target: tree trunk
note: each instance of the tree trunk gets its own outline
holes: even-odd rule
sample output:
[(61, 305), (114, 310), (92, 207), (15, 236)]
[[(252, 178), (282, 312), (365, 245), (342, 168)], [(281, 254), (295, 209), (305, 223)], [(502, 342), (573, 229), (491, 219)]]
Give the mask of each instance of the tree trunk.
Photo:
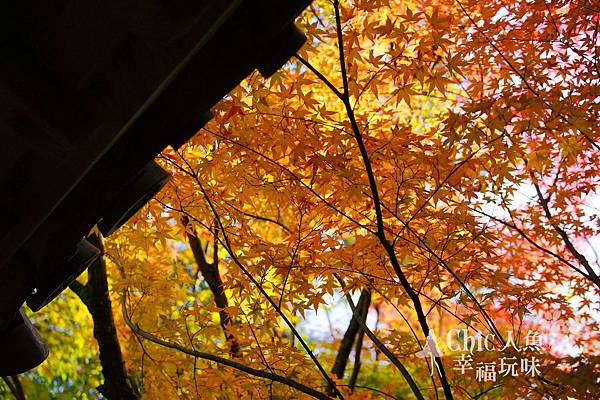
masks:
[[(127, 375), (113, 316), (112, 307), (108, 291), (108, 284), (106, 270), (106, 264), (104, 258), (100, 257), (88, 268), (88, 284), (83, 285), (76, 281), (70, 288), (79, 296), (88, 309), (92, 317), (94, 325), (94, 334), (99, 346), (99, 356), (105, 383), (97, 389), (109, 400), (137, 400), (138, 396), (131, 385)], [(87, 239), (102, 252), (104, 249), (103, 240), (101, 236), (92, 233)]]
[(2, 378), (15, 398), (17, 400), (26, 400), (24, 389), (18, 376), (13, 376), (9, 377), (2, 377)]
[[(339, 379), (343, 379), (346, 367), (352, 347), (355, 341), (357, 336), (361, 330), (359, 320), (353, 315), (342, 340), (331, 372)], [(365, 321), (371, 301), (371, 296), (369, 291), (363, 288), (357, 306), (358, 315)], [(356, 374), (358, 374), (358, 369), (356, 365), (355, 368)], [(360, 352), (357, 345), (356, 351)], [(361, 348), (362, 346), (362, 338), (361, 340)]]

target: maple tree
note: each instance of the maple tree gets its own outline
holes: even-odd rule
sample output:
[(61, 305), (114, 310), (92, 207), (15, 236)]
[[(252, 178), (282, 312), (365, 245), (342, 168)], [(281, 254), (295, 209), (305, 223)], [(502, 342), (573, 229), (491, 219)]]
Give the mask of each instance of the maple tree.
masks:
[[(267, 80), (253, 73), (214, 108), (215, 118), (180, 150), (166, 149), (156, 160), (174, 175), (167, 187), (113, 239), (105, 244), (114, 319), (133, 396), (154, 399), (320, 398), (359, 399), (392, 398), (593, 398), (599, 396), (599, 267), (593, 244), (598, 245), (599, 86), (598, 45), (600, 3), (589, 1), (501, 1), (441, 0), (313, 2), (300, 21), (310, 41), (288, 65)], [(524, 350), (521, 357), (537, 356), (539, 372), (481, 380), (457, 370), (455, 344), (465, 339), (458, 334), (445, 341), (448, 331), (487, 335), (492, 350), (474, 354), (471, 367), (517, 356), (533, 331), (549, 339), (541, 348)], [(303, 330), (313, 317), (333, 309), (349, 314), (347, 325), (332, 328), (331, 338), (312, 337)], [(61, 307), (77, 308), (86, 328), (71, 332), (82, 343), (91, 341), (90, 322), (72, 294), (67, 294), (38, 321), (53, 326)], [(52, 352), (78, 358), (79, 362), (51, 359), (48, 365), (61, 365), (64, 387), (80, 387), (81, 383), (66, 383), (76, 372), (67, 370), (91, 356), (82, 347), (81, 354), (66, 349)], [(43, 367), (24, 382), (26, 391), (47, 379), (58, 371)], [(91, 360), (86, 383), (92, 388), (100, 382), (98, 362)], [(435, 333), (440, 353), (420, 355)]]

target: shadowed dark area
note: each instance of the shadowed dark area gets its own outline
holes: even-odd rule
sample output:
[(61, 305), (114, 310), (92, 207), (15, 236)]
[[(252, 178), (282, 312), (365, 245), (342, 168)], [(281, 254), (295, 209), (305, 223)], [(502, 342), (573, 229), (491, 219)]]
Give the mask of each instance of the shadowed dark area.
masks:
[(0, 50), (4, 58), (0, 68), (0, 129), (3, 145), (0, 151), (4, 163), (0, 173), (1, 192), (0, 205), (0, 376), (12, 375), (33, 368), (45, 359), (47, 352), (34, 329), (20, 310), (25, 301), (34, 312), (41, 309), (67, 287), (101, 253), (95, 245), (84, 238), (96, 224), (104, 236), (113, 233), (162, 188), (169, 178), (168, 173), (152, 161), (167, 146), (179, 147), (211, 118), (210, 108), (256, 68), (266, 77), (273, 73), (302, 46), (306, 37), (294, 26), (294, 19), (311, 2), (307, 0), (129, 0), (121, 1), (77, 0), (29, 1), (8, 3), (0, 16)]

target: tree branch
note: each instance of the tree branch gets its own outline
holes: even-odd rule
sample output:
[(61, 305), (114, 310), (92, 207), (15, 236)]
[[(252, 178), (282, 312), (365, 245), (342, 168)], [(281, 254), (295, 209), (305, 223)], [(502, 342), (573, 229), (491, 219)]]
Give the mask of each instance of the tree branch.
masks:
[[(361, 364), (361, 356), (365, 332), (360, 325), (357, 337), (355, 347), (354, 364), (350, 380), (349, 381), (349, 385), (352, 391), (354, 391), (360, 370)], [(366, 325), (366, 322), (368, 314), (368, 305), (365, 307), (363, 307), (361, 317), (362, 325)], [(361, 306), (359, 298), (359, 311)]]
[(514, 222), (512, 223), (496, 217), (485, 212), (474, 208), (470, 206), (467, 208), (505, 226), (510, 229), (515, 231), (537, 249), (555, 258), (569, 267), (587, 279), (591, 278), (583, 271), (564, 258), (558, 254), (544, 247), (537, 243), (522, 229), (517, 226)]
[(598, 150), (600, 150), (600, 145), (593, 140), (589, 133), (579, 127), (567, 116), (566, 116), (556, 109), (544, 99), (536, 89), (534, 89), (526, 78), (513, 64), (488, 36), (488, 35), (480, 31), (479, 26), (476, 22), (466, 10), (460, 0), (455, 0), (465, 15), (478, 32), (480, 33), (495, 51), (499, 54), (502, 59), (508, 66), (522, 81), (525, 85), (528, 91), (529, 91), (537, 97), (551, 110), (556, 113), (559, 118), (576, 129), (592, 146)]
[(344, 400), (344, 396), (337, 388), (335, 384), (306, 342), (299, 333), (293, 324), (274, 300), (263, 287), (241, 262), (234, 251), (220, 216), (215, 207), (198, 176), (186, 159), (179, 153), (180, 158), (184, 161), (190, 170), (188, 171), (180, 167), (183, 171), (195, 180), (217, 223), (219, 228), (223, 235), (223, 241), (221, 242), (235, 264), (249, 279), (267, 301), (276, 311), (291, 331), (293, 336), (298, 339), (302, 347), (313, 362), (325, 380), (333, 389), (335, 394), (339, 399)]
[[(360, 318), (359, 312), (352, 299), (351, 295), (346, 292), (345, 296), (354, 316), (356, 316), (360, 326), (368, 337), (375, 345), (390, 361), (398, 369), (405, 379), (417, 399), (424, 400), (424, 398), (416, 383), (406, 368), (392, 352), (386, 347)], [(345, 287), (345, 283), (337, 274), (333, 274), (338, 281), (343, 290)]]
[(69, 286), (69, 287), (79, 298), (84, 304), (85, 306), (89, 308), (90, 304), (90, 294), (87, 285), (85, 285), (76, 280), (74, 280)]
[(533, 184), (535, 188), (539, 203), (542, 207), (547, 219), (554, 229), (559, 235), (569, 251), (587, 271), (587, 277), (600, 289), (600, 278), (596, 273), (584, 255), (582, 254), (575, 248), (568, 235), (560, 226), (558, 222), (555, 222), (555, 219), (550, 210), (549, 205), (549, 200), (544, 197), (538, 184), (534, 182)]
[(214, 298), (215, 304), (219, 309), (220, 323), (230, 348), (230, 353), (232, 357), (241, 357), (241, 351), (240, 346), (236, 338), (231, 331), (233, 324), (233, 320), (227, 311), (229, 304), (224, 288), (222, 279), (218, 268), (217, 241), (217, 232), (214, 233), (213, 261), (209, 264), (200, 239), (197, 235), (195, 228), (191, 225), (189, 217), (186, 215), (180, 218), (186, 229), (186, 235), (196, 263), (202, 275), (209, 286)]
[[(342, 101), (343, 100), (363, 162), (368, 178), (375, 210), (377, 225), (376, 235), (387, 253), (393, 268), (397, 275), (405, 291), (413, 303), (421, 328), (425, 336), (429, 336), (429, 327), (418, 295), (411, 286), (401, 268), (392, 245), (388, 241), (385, 236), (385, 232), (383, 220), (382, 207), (376, 180), (370, 159), (350, 101), (349, 85), (344, 52), (343, 34), (340, 13), (339, 0), (334, 0), (333, 3), (334, 8), (339, 52), (339, 58), (344, 89)], [(452, 392), (443, 365), (437, 356), (438, 374), (447, 400), (453, 400)]]
[(360, 296), (357, 307), (358, 316), (353, 314), (339, 347), (333, 367), (331, 372), (339, 379), (343, 379), (348, 359), (357, 336), (360, 330), (360, 324), (359, 319), (364, 320), (367, 314), (371, 299), (371, 294), (367, 289), (363, 289)]
[(140, 328), (130, 320), (125, 303), (127, 294), (124, 290), (121, 304), (123, 317), (129, 328), (137, 335), (151, 342), (164, 347), (176, 350), (182, 353), (189, 355), (193, 357), (211, 361), (234, 368), (247, 374), (281, 383), (298, 390), (317, 399), (326, 400), (331, 399), (327, 395), (291, 379), (286, 377), (265, 371), (252, 368), (235, 361), (210, 354), (189, 349), (174, 343), (169, 342), (159, 338), (145, 331)]

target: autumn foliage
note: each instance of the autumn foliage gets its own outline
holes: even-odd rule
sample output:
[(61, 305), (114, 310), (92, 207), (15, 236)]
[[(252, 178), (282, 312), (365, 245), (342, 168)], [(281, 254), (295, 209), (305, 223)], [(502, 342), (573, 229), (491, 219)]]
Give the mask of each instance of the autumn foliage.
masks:
[[(600, 135), (599, 2), (589, 1), (358, 0), (341, 1), (314, 1), (299, 21), (310, 40), (294, 59), (268, 80), (253, 73), (214, 108), (215, 118), (181, 149), (166, 148), (157, 161), (174, 175), (167, 187), (105, 246), (111, 297), (127, 373), (141, 399), (274, 399), (495, 398), (598, 398), (600, 326), (599, 226)], [(53, 358), (25, 380), (26, 389), (51, 385), (57, 370), (64, 370), (63, 385), (93, 399), (100, 377), (87, 315), (70, 292), (36, 321), (49, 330), (73, 329), (53, 346)], [(489, 349), (471, 354), (457, 349), (467, 335), (487, 337)], [(437, 337), (438, 355), (424, 356), (428, 336)], [(78, 328), (58, 317), (66, 306), (77, 316)], [(515, 358), (517, 374), (500, 370), (500, 361)], [(472, 357), (471, 369), (460, 371), (461, 354)], [(494, 380), (479, 376), (486, 364), (495, 368)], [(74, 359), (71, 340), (88, 343)], [(70, 361), (81, 365), (77, 372), (62, 365)], [(331, 318), (320, 335), (314, 328)]]

